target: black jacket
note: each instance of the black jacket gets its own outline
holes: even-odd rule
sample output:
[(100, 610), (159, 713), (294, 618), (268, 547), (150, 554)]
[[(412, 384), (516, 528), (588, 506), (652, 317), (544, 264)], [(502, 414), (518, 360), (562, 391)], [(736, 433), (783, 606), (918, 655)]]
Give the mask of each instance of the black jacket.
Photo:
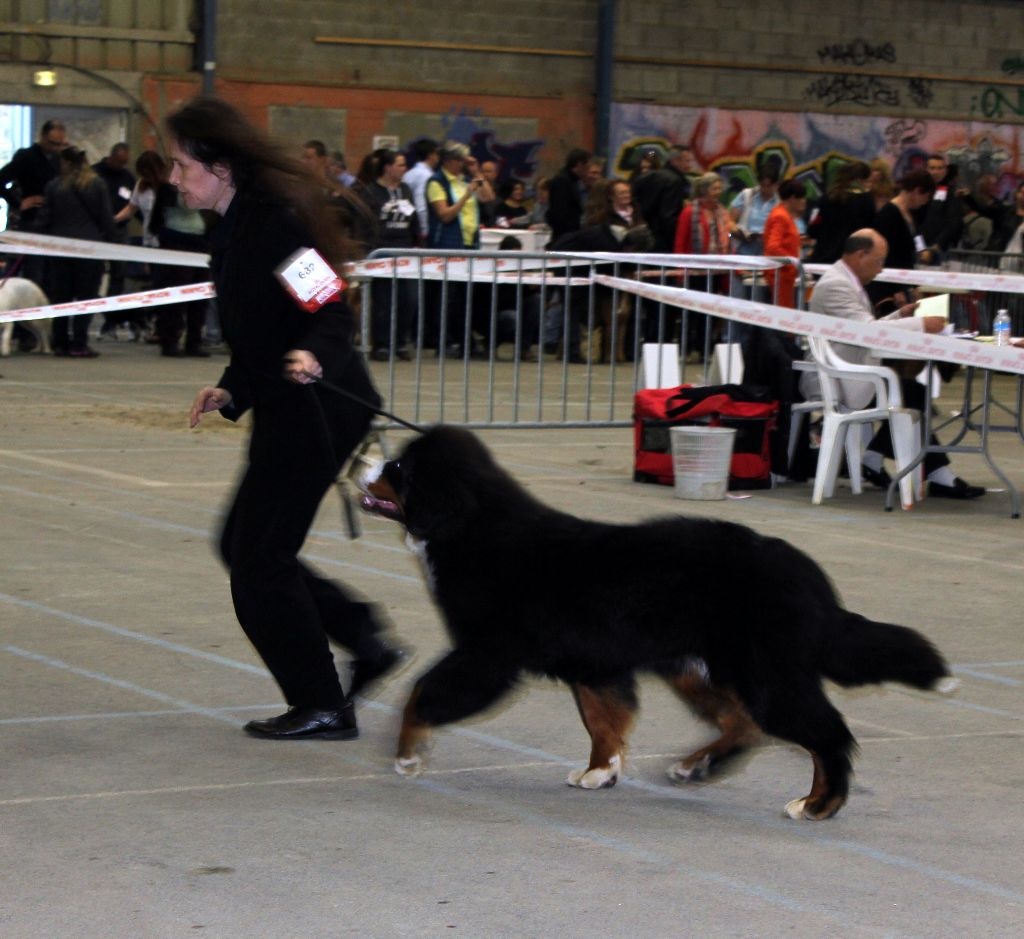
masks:
[(569, 170), (564, 168), (552, 178), (549, 190), (549, 203), (547, 219), (552, 231), (552, 241), (565, 234), (579, 230), (583, 211), (583, 202), (580, 190), (580, 180)]
[(325, 379), (357, 395), (373, 407), (381, 403), (361, 358), (352, 345), (353, 324), (349, 308), (342, 302), (329, 303), (313, 314), (305, 311), (281, 284), (274, 272), (296, 250), (312, 246), (312, 239), (293, 212), (284, 206), (239, 193), (235, 195), (226, 214), (211, 234), (212, 270), (223, 334), (231, 352), (229, 363), (217, 385), (232, 394), (232, 404), (220, 411), (227, 419), (236, 420), (250, 408), (253, 416), (250, 461), (277, 467), (284, 473), (309, 469), (312, 461), (343, 459), (338, 439), (352, 406), (348, 400), (318, 384), (298, 385), (283, 377), (283, 357), (293, 349), (312, 351), (323, 368)]
[(115, 229), (108, 191), (105, 184), (98, 178), (94, 178), (84, 189), (68, 184), (60, 178), (54, 178), (46, 185), (44, 202), (35, 218), (34, 226), (36, 230), (59, 236), (95, 241), (114, 241)]
[(660, 253), (672, 253), (678, 219), (681, 212), (688, 187), (684, 176), (671, 168), (665, 168), (640, 175), (632, 184), (633, 199), (643, 219), (649, 227), (654, 240), (654, 251)]
[(915, 221), (928, 249), (937, 249), (943, 252), (956, 246), (961, 235), (964, 211), (962, 201), (956, 194), (952, 181), (948, 176), (939, 185), (931, 200), (915, 214)]
[[(47, 183), (58, 175), (58, 158), (48, 156), (39, 144), (35, 143), (28, 147), (17, 150), (10, 162), (0, 169), (0, 196), (8, 202), (12, 209), (19, 209), (20, 200), (26, 197), (43, 195)], [(28, 231), (34, 227), (37, 209), (30, 209), (22, 213), (19, 227)]]

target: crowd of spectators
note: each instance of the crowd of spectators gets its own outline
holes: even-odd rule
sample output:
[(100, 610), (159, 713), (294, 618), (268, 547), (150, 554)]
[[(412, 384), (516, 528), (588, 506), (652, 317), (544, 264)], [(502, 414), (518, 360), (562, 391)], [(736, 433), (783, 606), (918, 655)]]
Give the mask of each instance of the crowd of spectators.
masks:
[[(480, 249), (482, 230), (540, 231), (549, 250), (790, 256), (823, 263), (836, 262), (851, 232), (872, 227), (886, 238), (888, 268), (941, 263), (953, 250), (1006, 254), (1001, 267), (1021, 271), (1024, 184), (1011, 205), (998, 199), (998, 178), (984, 173), (970, 189), (959, 184), (957, 169), (938, 153), (896, 182), (885, 160), (842, 162), (824, 181), (824, 194), (811, 205), (804, 181), (782, 178), (781, 167), (769, 159), (756, 167), (753, 186), (699, 167), (687, 146), (638, 149), (629, 178), (611, 178), (605, 163), (582, 148), (571, 149), (556, 174), (529, 180), (513, 174), (510, 167), (457, 141), (418, 140), (406, 153), (384, 148), (365, 155), (353, 176), (342, 154), (314, 138), (296, 148), (296, 155), (316, 181), (356, 250), (427, 248), (462, 252)], [(121, 142), (91, 168), (58, 121), (47, 121), (36, 144), (19, 152), (0, 172), (0, 193), (10, 203), (12, 227), (125, 243), (131, 230), (141, 245), (204, 252), (210, 216), (185, 207), (168, 179), (168, 166), (154, 150), (140, 154), (131, 172), (128, 147)], [(453, 281), (442, 291), (430, 284), (421, 292), (413, 280), (376, 279), (371, 287), (370, 355), (378, 360), (409, 359), (414, 341), (456, 356), (481, 333), (469, 312), (487, 292)], [(163, 356), (205, 355), (218, 330), (204, 303), (170, 305), (151, 318), (140, 311), (106, 315), (96, 338), (117, 338), (119, 328), (159, 345)], [(54, 302), (98, 295), (104, 268), (80, 259), (27, 259), (20, 273), (40, 283)], [(531, 318), (544, 325), (532, 339), (541, 349), (564, 351), (571, 362), (581, 360), (578, 317), (560, 328), (547, 308)], [(89, 316), (54, 322), (54, 352), (60, 355), (95, 357), (88, 335)], [(767, 281), (747, 278), (740, 295), (795, 305), (795, 272), (792, 267)], [(195, 267), (133, 265), (133, 280), (166, 288), (197, 279)], [(869, 287), (874, 303), (899, 305), (910, 299), (896, 285), (874, 282)], [(105, 264), (107, 295), (123, 292), (128, 264), (112, 261)], [(689, 282), (696, 289), (724, 290), (725, 279), (707, 276)], [(700, 317), (691, 317), (690, 346), (701, 346), (705, 325)], [(23, 346), (35, 340), (26, 332)]]

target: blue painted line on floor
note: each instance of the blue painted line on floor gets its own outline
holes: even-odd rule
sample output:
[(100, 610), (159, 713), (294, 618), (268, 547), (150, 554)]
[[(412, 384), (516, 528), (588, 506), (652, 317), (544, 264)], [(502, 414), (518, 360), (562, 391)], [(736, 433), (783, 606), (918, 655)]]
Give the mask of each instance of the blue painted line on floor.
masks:
[(205, 708), (179, 698), (149, 689), (138, 685), (103, 673), (77, 667), (58, 659), (26, 650), (10, 644), (0, 647), (3, 651), (12, 655), (96, 681), (174, 706), (183, 711), (209, 717), (216, 720), (237, 724), (236, 719), (215, 709)]
[[(112, 516), (150, 527), (169, 531), (180, 532), (205, 539), (211, 537), (211, 533), (208, 529), (198, 528), (164, 520), (120, 509), (112, 509), (104, 506), (90, 505), (84, 510)], [(303, 552), (301, 557), (319, 563), (410, 584), (422, 584), (422, 577), (413, 575), (405, 575), (367, 565), (358, 564), (321, 555)], [(51, 496), (19, 488), (0, 484), (0, 492), (9, 492), (13, 494), (51, 501), (66, 505), (68, 500), (64, 497)]]
[(270, 674), (266, 668), (201, 650), (185, 645), (150, 636), (140, 632), (119, 627), (109, 623), (50, 607), (38, 602), (15, 597), (0, 591), (0, 601), (19, 606), (33, 611), (124, 638), (130, 639), (160, 648), (164, 650), (205, 660), (227, 667), (268, 678)]
[(965, 675), (982, 680), (1013, 687), (1021, 686), (1024, 682), (1004, 676), (994, 674), (977, 668), (973, 668), (965, 666), (953, 666), (951, 670), (954, 674), (961, 675)]

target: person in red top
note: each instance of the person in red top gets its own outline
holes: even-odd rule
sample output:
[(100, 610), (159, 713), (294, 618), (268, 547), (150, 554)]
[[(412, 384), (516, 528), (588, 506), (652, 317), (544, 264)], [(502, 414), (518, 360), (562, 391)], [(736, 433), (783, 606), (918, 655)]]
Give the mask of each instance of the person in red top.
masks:
[(674, 246), (674, 252), (678, 254), (729, 254), (729, 234), (733, 224), (726, 209), (720, 202), (724, 184), (716, 172), (702, 174), (694, 183), (694, 201), (686, 204), (680, 214), (677, 222)]
[[(764, 253), (766, 257), (791, 257), (799, 259), (801, 255), (801, 237), (795, 221), (805, 213), (807, 201), (805, 184), (794, 180), (785, 180), (778, 190), (780, 202), (768, 215), (764, 231)], [(779, 269), (777, 296), (775, 293), (775, 271), (767, 272), (766, 279), (778, 306), (795, 308), (795, 288), (797, 269), (791, 265)]]
[[(674, 254), (706, 254), (721, 255), (730, 253), (729, 235), (735, 224), (720, 199), (724, 186), (721, 179), (716, 172), (708, 172), (698, 177), (693, 184), (694, 201), (687, 203), (678, 217), (674, 243)], [(695, 361), (700, 359), (700, 350), (705, 346), (706, 316), (691, 311), (688, 315), (686, 345)], [(685, 285), (691, 289), (714, 291), (715, 276), (708, 274), (699, 274), (688, 278)], [(728, 292), (720, 289), (714, 292)]]

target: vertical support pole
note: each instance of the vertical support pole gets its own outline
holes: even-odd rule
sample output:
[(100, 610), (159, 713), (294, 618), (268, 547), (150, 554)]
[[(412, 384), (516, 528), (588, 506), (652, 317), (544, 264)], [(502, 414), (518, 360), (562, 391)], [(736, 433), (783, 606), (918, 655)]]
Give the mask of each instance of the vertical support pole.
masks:
[(205, 96), (212, 96), (215, 92), (214, 88), (216, 69), (216, 38), (217, 0), (203, 0), (202, 46), (201, 50), (202, 74), (202, 91)]
[(616, 0), (600, 0), (598, 27), (596, 64), (596, 106), (595, 153), (600, 156), (609, 157), (610, 133), (610, 113), (612, 101), (612, 89), (614, 69), (614, 44), (616, 13)]

